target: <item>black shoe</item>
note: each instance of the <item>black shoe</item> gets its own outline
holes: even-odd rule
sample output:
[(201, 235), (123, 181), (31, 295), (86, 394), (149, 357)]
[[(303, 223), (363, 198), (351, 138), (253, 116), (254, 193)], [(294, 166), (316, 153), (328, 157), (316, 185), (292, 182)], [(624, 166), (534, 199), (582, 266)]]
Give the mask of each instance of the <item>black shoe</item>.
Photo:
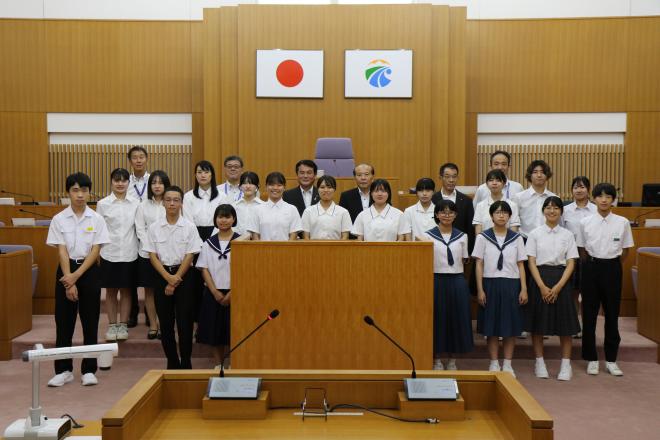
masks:
[(129, 328), (133, 328), (137, 326), (137, 316), (135, 317), (130, 317), (127, 322), (127, 327)]
[(149, 330), (147, 336), (149, 340), (153, 340), (159, 337), (159, 331), (157, 330)]

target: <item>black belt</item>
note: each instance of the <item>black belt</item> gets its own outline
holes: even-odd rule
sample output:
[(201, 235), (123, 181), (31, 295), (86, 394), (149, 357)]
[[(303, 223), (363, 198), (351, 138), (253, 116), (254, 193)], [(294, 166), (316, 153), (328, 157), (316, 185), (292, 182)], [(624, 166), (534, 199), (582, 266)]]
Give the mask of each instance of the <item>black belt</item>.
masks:
[(79, 259), (69, 259), (69, 260), (71, 264), (82, 265), (85, 260), (85, 258), (81, 258)]
[(171, 274), (175, 274), (178, 270), (180, 267), (180, 265), (174, 265), (170, 266), (166, 265), (163, 265), (164, 269), (167, 271)]
[(589, 256), (587, 258), (588, 261), (593, 262), (612, 262), (619, 261), (620, 257), (616, 257), (611, 259), (602, 259)]

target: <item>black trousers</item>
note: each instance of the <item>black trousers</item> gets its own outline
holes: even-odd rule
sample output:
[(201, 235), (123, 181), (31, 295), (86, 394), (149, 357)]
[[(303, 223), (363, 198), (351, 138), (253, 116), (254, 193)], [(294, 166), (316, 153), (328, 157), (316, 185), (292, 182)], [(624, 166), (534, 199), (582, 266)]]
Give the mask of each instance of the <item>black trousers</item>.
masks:
[[(76, 284), (78, 292), (78, 301), (74, 302), (69, 300), (66, 296), (66, 288), (58, 281), (64, 274), (59, 266), (56, 275), (55, 301), (56, 347), (71, 347), (78, 314), (82, 323), (84, 345), (97, 344), (98, 325), (99, 321), (101, 290), (99, 280), (99, 267), (93, 264), (78, 280)], [(73, 372), (73, 364), (72, 359), (54, 360), (55, 373), (59, 374), (68, 371)], [(82, 360), (81, 369), (82, 374), (97, 372), (97, 358), (86, 358)], [(74, 272), (81, 265), (70, 259), (70, 271)]]
[(582, 284), (581, 288), (582, 302), (583, 333), (582, 338), (582, 359), (589, 361), (598, 361), (595, 338), (595, 332), (598, 314), (601, 304), (604, 310), (605, 322), (605, 331), (604, 348), (606, 361), (615, 363), (621, 338), (619, 334), (618, 325), (622, 285), (622, 266), (619, 258), (606, 260), (589, 258), (582, 266)]
[[(192, 272), (196, 269), (190, 268), (179, 285), (175, 290), (173, 295), (168, 296), (164, 293), (167, 283), (162, 277), (158, 277), (154, 291), (155, 306), (160, 324), (162, 346), (167, 359), (167, 369), (192, 369), (191, 361), (193, 338), (193, 324), (195, 316), (195, 300), (192, 289)], [(167, 271), (173, 274), (178, 270), (178, 266), (170, 267), (165, 266)], [(175, 335), (175, 324), (178, 337), (178, 351)]]

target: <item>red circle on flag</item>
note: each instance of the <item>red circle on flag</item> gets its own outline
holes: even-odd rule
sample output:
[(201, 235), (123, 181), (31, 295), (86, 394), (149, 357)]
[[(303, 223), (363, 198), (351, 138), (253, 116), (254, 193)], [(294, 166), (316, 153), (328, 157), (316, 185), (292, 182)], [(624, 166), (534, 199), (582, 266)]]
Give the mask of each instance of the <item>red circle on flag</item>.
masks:
[(289, 59), (284, 61), (279, 64), (276, 70), (276, 76), (279, 83), (286, 87), (293, 87), (298, 85), (302, 81), (304, 74), (301, 64), (294, 60)]

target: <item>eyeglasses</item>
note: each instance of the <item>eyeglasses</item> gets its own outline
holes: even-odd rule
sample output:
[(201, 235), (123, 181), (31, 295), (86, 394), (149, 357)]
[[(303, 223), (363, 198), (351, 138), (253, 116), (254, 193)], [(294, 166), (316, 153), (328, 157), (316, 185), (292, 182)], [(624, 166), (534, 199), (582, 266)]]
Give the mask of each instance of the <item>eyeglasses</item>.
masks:
[(447, 217), (451, 217), (456, 215), (456, 213), (452, 211), (442, 211), (438, 212), (438, 215)]

